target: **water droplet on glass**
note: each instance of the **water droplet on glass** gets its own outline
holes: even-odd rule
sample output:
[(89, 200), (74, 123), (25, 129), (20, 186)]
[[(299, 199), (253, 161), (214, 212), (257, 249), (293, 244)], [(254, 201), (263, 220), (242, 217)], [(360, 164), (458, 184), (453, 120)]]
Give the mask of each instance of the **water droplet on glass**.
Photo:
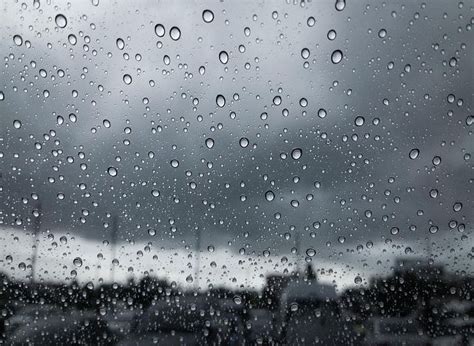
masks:
[(301, 51), (301, 55), (303, 59), (308, 59), (310, 56), (310, 50), (307, 48), (303, 48)]
[(132, 78), (129, 74), (125, 74), (123, 77), (123, 80), (125, 84), (130, 85), (132, 82)]
[(55, 20), (56, 25), (60, 28), (62, 28), (66, 27), (67, 23), (67, 20), (65, 16), (61, 14), (57, 14), (59, 15), (56, 15)]
[(337, 11), (341, 11), (345, 9), (346, 4), (345, 0), (336, 0), (335, 7)]
[(148, 230), (148, 234), (151, 236), (155, 236), (156, 234), (156, 230), (151, 228), (149, 229)]
[(125, 44), (122, 38), (118, 38), (116, 41), (116, 45), (118, 49), (123, 50), (125, 46)]
[(226, 102), (226, 100), (224, 96), (219, 94), (216, 98), (216, 102), (217, 106), (221, 108), (225, 106)]
[(21, 36), (19, 35), (14, 35), (13, 37), (13, 41), (17, 46), (21, 46), (23, 42), (23, 40)]
[(175, 159), (171, 160), (170, 164), (173, 168), (177, 168), (179, 165), (179, 161)]
[(295, 160), (297, 160), (301, 158), (302, 154), (302, 149), (298, 148), (294, 148), (296, 149), (293, 149), (291, 153), (291, 157)]
[(158, 37), (163, 37), (165, 34), (165, 29), (163, 25), (161, 24), (156, 24), (154, 29), (155, 33)]
[(325, 118), (327, 114), (326, 110), (322, 108), (318, 110), (318, 117), (323, 118)]
[(22, 125), (21, 121), (17, 120), (14, 120), (13, 123), (14, 128), (16, 129), (20, 129)]
[(108, 174), (113, 177), (115, 177), (118, 173), (117, 169), (114, 167), (109, 167), (107, 170)]
[(74, 257), (73, 264), (77, 267), (81, 267), (83, 263), (81, 258), (80, 257), (76, 257), (75, 259)]
[(316, 251), (312, 248), (308, 248), (306, 251), (307, 256), (312, 257), (314, 257), (316, 255)]
[(214, 144), (214, 140), (211, 138), (207, 138), (205, 141), (206, 146), (210, 149), (213, 148)]
[(176, 41), (180, 39), (181, 35), (181, 32), (179, 28), (175, 26), (171, 28), (169, 33), (171, 38)]
[(77, 39), (75, 35), (73, 34), (69, 34), (68, 36), (68, 40), (71, 45), (76, 45), (77, 41)]
[(249, 144), (249, 140), (245, 137), (242, 137), (241, 139), (240, 137), (239, 144), (242, 148), (246, 148)]
[(311, 16), (311, 18), (310, 16), (307, 20), (307, 23), (308, 27), (312, 27), (314, 26), (316, 22), (315, 18)]
[(270, 190), (266, 192), (265, 195), (266, 200), (270, 202), (274, 200), (275, 196), (274, 192)]
[(202, 17), (203, 21), (207, 23), (211, 23), (213, 21), (214, 17), (214, 13), (210, 10), (207, 9), (202, 12)]
[(409, 155), (410, 159), (414, 160), (415, 159), (419, 156), (419, 150), (415, 148), (413, 149), (409, 152)]
[(461, 211), (463, 206), (462, 203), (458, 202), (457, 202), (453, 205), (453, 209), (456, 213), (457, 212)]
[(342, 51), (340, 50), (336, 50), (332, 53), (331, 57), (331, 61), (335, 64), (336, 64), (340, 63), (343, 57)]
[(354, 122), (356, 126), (361, 126), (363, 125), (365, 121), (364, 117), (360, 116), (359, 116), (357, 117), (356, 117)]
[(222, 64), (227, 64), (228, 60), (229, 60), (228, 53), (225, 51), (221, 51), (219, 54), (219, 59)]
[(387, 33), (385, 29), (381, 29), (380, 31), (379, 29), (378, 36), (381, 38), (385, 38)]

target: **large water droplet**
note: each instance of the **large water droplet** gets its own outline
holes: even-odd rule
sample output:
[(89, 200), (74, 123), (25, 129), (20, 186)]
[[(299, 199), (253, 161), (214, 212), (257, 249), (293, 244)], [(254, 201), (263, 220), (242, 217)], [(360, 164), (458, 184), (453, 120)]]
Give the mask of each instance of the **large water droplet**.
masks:
[(241, 139), (240, 137), (239, 144), (242, 148), (246, 148), (249, 144), (249, 140), (245, 137), (242, 137)]
[(177, 168), (179, 165), (179, 161), (175, 159), (171, 160), (170, 164), (173, 168)]
[(332, 53), (331, 57), (331, 61), (335, 64), (336, 64), (340, 63), (343, 57), (343, 54), (341, 50), (336, 50)]
[(170, 33), (169, 33), (171, 38), (176, 41), (180, 39), (181, 35), (181, 32), (179, 28), (175, 26), (170, 29)]
[(221, 108), (225, 106), (226, 102), (226, 100), (224, 96), (220, 94), (218, 96), (217, 94), (216, 100), (216, 104)]
[(210, 10), (207, 9), (203, 11), (202, 16), (203, 21), (207, 23), (211, 23), (213, 21), (214, 17), (214, 13)]
[(66, 27), (67, 23), (67, 20), (65, 16), (61, 14), (57, 14), (59, 15), (56, 15), (55, 20), (56, 25), (60, 28), (62, 28)]
[(415, 159), (419, 156), (419, 150), (415, 148), (413, 149), (409, 152), (409, 155), (410, 159), (414, 160)]
[(345, 0), (336, 0), (335, 7), (337, 11), (341, 11), (345, 9), (346, 4)]
[(165, 29), (163, 25), (161, 24), (156, 24), (154, 29), (155, 33), (158, 37), (163, 37), (165, 34)]
[(13, 123), (14, 128), (16, 129), (20, 129), (22, 125), (21, 121), (17, 120), (14, 120)]
[(293, 149), (291, 153), (291, 157), (295, 160), (297, 160), (301, 158), (302, 154), (302, 149), (300, 148), (297, 148)]
[(125, 84), (130, 85), (132, 82), (132, 78), (129, 74), (125, 74), (123, 77), (123, 80)]
[(21, 36), (19, 35), (14, 35), (13, 38), (14, 43), (18, 46), (21, 46), (23, 42), (23, 40)]
[(270, 202), (274, 200), (275, 196), (274, 192), (270, 190), (266, 192), (265, 195), (266, 200)]
[(73, 34), (69, 34), (68, 36), (68, 40), (71, 45), (76, 45), (77, 41), (77, 37)]
[(118, 49), (123, 50), (125, 46), (125, 44), (122, 38), (118, 38), (116, 41), (116, 45)]
[(356, 126), (361, 126), (363, 125), (365, 121), (364, 117), (360, 116), (359, 116), (357, 117), (356, 117), (354, 122)]
[(116, 168), (114, 167), (109, 167), (107, 171), (109, 175), (113, 177), (117, 176), (118, 172)]
[(210, 149), (213, 148), (214, 144), (214, 140), (211, 138), (207, 138), (205, 141), (206, 146)]
[(77, 267), (81, 267), (83, 263), (82, 259), (80, 257), (76, 257), (75, 259), (74, 257), (73, 264)]
[(326, 110), (322, 108), (321, 107), (318, 111), (318, 117), (323, 118), (325, 118), (327, 114)]
[(219, 54), (219, 59), (222, 64), (227, 64), (228, 60), (229, 60), (228, 53), (225, 51), (221, 51)]

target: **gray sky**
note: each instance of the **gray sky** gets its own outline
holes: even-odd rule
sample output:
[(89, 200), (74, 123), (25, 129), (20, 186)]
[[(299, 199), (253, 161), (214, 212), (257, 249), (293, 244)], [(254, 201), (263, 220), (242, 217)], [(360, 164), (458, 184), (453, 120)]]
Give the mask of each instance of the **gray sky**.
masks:
[[(261, 256), (266, 249), (277, 262), (291, 253), (298, 232), (302, 238), (301, 252), (315, 248), (314, 262), (353, 272), (378, 272), (382, 269), (366, 258), (376, 251), (382, 262), (403, 254), (422, 256), (429, 236), (434, 243), (433, 249), (448, 266), (471, 273), (473, 205), (472, 116), (473, 79), (472, 38), (473, 6), (443, 1), (378, 3), (349, 1), (343, 11), (336, 11), (334, 1), (290, 2), (182, 2), (137, 1), (129, 4), (100, 0), (98, 7), (89, 2), (41, 2), (38, 8), (32, 3), (4, 2), (0, 8), (0, 51), (2, 58), (0, 86), (0, 144), (1, 190), (0, 219), (3, 224), (5, 245), (1, 250), (5, 256), (11, 252), (8, 239), (20, 235), (22, 247), (29, 242), (36, 194), (42, 202), (42, 231), (73, 236), (90, 245), (111, 239), (111, 215), (121, 219), (118, 239), (131, 259), (136, 257), (131, 243), (152, 244), (157, 253), (180, 251), (184, 256), (195, 247), (196, 229), (201, 229), (203, 250), (210, 246), (228, 251), (233, 270), (244, 247), (247, 255)], [(64, 256), (72, 261), (76, 254), (95, 257), (98, 251), (84, 245)], [(275, 267), (254, 265), (250, 275), (254, 280)], [(203, 21), (202, 12), (208, 8), (215, 15), (211, 24)], [(343, 53), (342, 61), (335, 65), (330, 58), (336, 49)], [(166, 32), (163, 38), (154, 33), (155, 24), (163, 24)], [(172, 27), (180, 28), (181, 37), (175, 41), (169, 35)], [(67, 17), (66, 27), (58, 28), (57, 14)], [(228, 52), (227, 64), (219, 62), (219, 52)], [(215, 103), (218, 94), (227, 100), (222, 108)], [(291, 154), (296, 147), (303, 152), (296, 161)], [(351, 282), (339, 271), (335, 281)], [(270, 190), (276, 198), (269, 202), (264, 196)], [(183, 279), (191, 269), (171, 276)], [(409, 159), (412, 149), (420, 151), (416, 159)], [(117, 169), (117, 176), (108, 175), (109, 166)], [(248, 147), (239, 146), (240, 138), (248, 139)], [(213, 148), (206, 147), (206, 138), (214, 139)], [(116, 43), (119, 38), (126, 44), (122, 51)], [(124, 82), (125, 73), (132, 77), (130, 85)], [(14, 35), (21, 35), (21, 45), (16, 45)], [(330, 29), (337, 33), (333, 40), (328, 39)], [(459, 250), (459, 258), (448, 253)]]

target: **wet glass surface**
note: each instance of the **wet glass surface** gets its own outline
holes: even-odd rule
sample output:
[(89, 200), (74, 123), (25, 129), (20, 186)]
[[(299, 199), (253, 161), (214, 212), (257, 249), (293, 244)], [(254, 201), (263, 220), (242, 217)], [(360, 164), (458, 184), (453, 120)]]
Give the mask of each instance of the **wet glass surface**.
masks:
[(208, 344), (469, 345), (474, 342), (473, 267), (473, 89), (473, 3), (468, 1), (251, 1), (85, 1), (11, 0), (0, 3), (0, 318), (0, 344)]

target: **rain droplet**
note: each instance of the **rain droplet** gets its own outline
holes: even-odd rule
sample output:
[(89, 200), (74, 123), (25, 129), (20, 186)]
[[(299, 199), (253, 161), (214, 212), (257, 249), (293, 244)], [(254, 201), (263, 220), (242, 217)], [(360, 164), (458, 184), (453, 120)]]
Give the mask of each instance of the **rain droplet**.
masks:
[(296, 149), (293, 149), (291, 153), (291, 157), (295, 160), (297, 160), (301, 158), (302, 154), (302, 149), (298, 148), (294, 148)]
[(132, 82), (132, 78), (129, 74), (125, 74), (123, 77), (123, 80), (125, 84), (130, 85)]
[(67, 20), (65, 16), (61, 14), (57, 14), (59, 15), (56, 15), (55, 20), (56, 25), (60, 28), (62, 28), (66, 27), (67, 23)]
[(234, 296), (233, 300), (235, 304), (240, 305), (242, 303), (242, 299), (239, 295), (235, 295), (237, 296)]
[(461, 211), (463, 206), (462, 203), (458, 202), (457, 202), (453, 205), (453, 209), (456, 213), (457, 212)]
[(149, 229), (148, 230), (148, 234), (151, 236), (155, 236), (156, 234), (156, 230), (151, 228)]
[(221, 108), (225, 106), (226, 102), (226, 100), (224, 96), (220, 94), (216, 96), (216, 102), (217, 106)]
[(307, 256), (312, 257), (314, 257), (316, 255), (316, 251), (312, 248), (308, 248), (306, 251)]
[(211, 138), (207, 138), (205, 141), (206, 146), (210, 149), (213, 148), (214, 144), (214, 140)]
[(327, 37), (329, 40), (333, 40), (335, 39), (337, 35), (335, 30), (330, 30), (329, 32), (328, 30)]
[(175, 26), (171, 28), (169, 33), (171, 38), (176, 41), (180, 39), (181, 35), (181, 32), (179, 28)]
[(310, 50), (307, 48), (303, 48), (301, 51), (301, 55), (303, 59), (308, 59), (310, 56)]
[(173, 168), (177, 168), (179, 165), (179, 161), (175, 159), (171, 160), (170, 164)]
[(363, 125), (365, 121), (364, 117), (360, 116), (359, 116), (357, 117), (356, 117), (354, 122), (356, 126), (361, 126)]
[(343, 57), (342, 51), (340, 50), (336, 50), (332, 53), (331, 58), (332, 63), (336, 64), (340, 63)]
[(229, 59), (228, 53), (225, 51), (221, 51), (219, 54), (219, 59), (222, 64), (227, 64)]
[(265, 195), (266, 200), (270, 202), (274, 200), (275, 196), (274, 192), (270, 190), (266, 192)]
[(13, 41), (17, 46), (21, 46), (23, 42), (23, 40), (21, 36), (19, 35), (14, 35), (13, 37)]
[(314, 26), (316, 22), (315, 18), (311, 16), (311, 18), (310, 16), (307, 20), (307, 23), (308, 27), (312, 27)]
[(122, 38), (118, 38), (116, 41), (116, 45), (118, 49), (123, 50), (125, 46), (125, 44)]
[(214, 13), (210, 10), (207, 9), (202, 12), (202, 18), (205, 23), (211, 23), (214, 19)]
[(387, 33), (385, 29), (380, 29), (378, 33), (379, 38), (385, 38)]
[(107, 171), (110, 176), (115, 177), (118, 173), (117, 169), (114, 167), (109, 167)]
[(241, 139), (240, 137), (239, 144), (242, 148), (246, 148), (249, 144), (249, 140), (245, 137), (242, 137)]
[(83, 263), (82, 259), (80, 257), (76, 257), (75, 259), (74, 257), (73, 264), (77, 267), (81, 267)]
[(346, 4), (345, 0), (336, 0), (335, 7), (337, 11), (341, 11), (345, 9)]
[(21, 121), (17, 120), (14, 120), (13, 123), (14, 128), (16, 129), (20, 129), (22, 125)]
[(77, 39), (75, 35), (73, 34), (69, 34), (68, 36), (68, 40), (71, 45), (76, 45), (77, 41)]
[(409, 155), (410, 159), (414, 160), (415, 159), (419, 156), (419, 150), (415, 148), (413, 149), (409, 152)]
[(318, 110), (318, 117), (323, 118), (325, 118), (327, 114), (326, 110), (322, 108)]
[(165, 34), (165, 29), (163, 25), (161, 24), (156, 24), (154, 29), (155, 33), (158, 37), (163, 37)]

